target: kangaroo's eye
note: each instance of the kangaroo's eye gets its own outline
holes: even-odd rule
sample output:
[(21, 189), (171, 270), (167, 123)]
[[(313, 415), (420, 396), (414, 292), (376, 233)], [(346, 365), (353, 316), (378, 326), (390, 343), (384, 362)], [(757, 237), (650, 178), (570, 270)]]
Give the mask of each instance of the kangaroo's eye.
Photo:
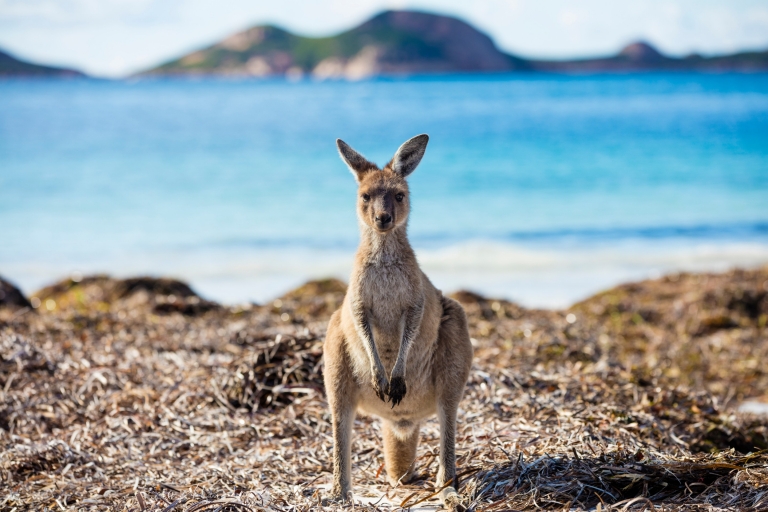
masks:
[(402, 202), (402, 201), (404, 198), (404, 194), (402, 193), (398, 193), (395, 197), (398, 202)]
[(368, 202), (370, 199), (370, 195), (368, 194), (364, 194), (363, 193), (362, 198), (364, 202)]

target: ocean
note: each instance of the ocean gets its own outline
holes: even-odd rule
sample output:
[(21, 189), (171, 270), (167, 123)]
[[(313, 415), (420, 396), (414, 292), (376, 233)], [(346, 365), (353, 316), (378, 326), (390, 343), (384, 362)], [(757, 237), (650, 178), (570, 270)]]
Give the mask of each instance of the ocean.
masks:
[(530, 74), (440, 76), (348, 82), (199, 79), (123, 81), (77, 80), (0, 80), (0, 274), (29, 292), (71, 274), (160, 275), (184, 279), (205, 297), (227, 303), (264, 302), (311, 278), (347, 277), (358, 239), (354, 179), (336, 154), (335, 139), (339, 137), (382, 166), (404, 140), (428, 132), (431, 141), (421, 165), (410, 178), (413, 206), (408, 231), (422, 266), (438, 287), (447, 292), (462, 288), (509, 299), (531, 307), (563, 307), (617, 283), (678, 271), (720, 270), (768, 264), (768, 74), (641, 74), (574, 76)]

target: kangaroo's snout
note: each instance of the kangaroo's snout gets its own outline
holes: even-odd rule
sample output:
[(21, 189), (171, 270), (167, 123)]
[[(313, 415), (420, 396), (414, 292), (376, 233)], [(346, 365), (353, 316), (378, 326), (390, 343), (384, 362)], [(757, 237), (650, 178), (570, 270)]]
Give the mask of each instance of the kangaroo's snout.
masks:
[(387, 232), (396, 227), (396, 224), (407, 216), (407, 211), (405, 206), (401, 201), (397, 201), (395, 196), (400, 192), (391, 189), (384, 183), (378, 183), (375, 187), (371, 188), (369, 193), (371, 208), (369, 211), (369, 224), (380, 232)]
[(392, 216), (386, 212), (381, 214), (375, 217), (376, 224), (379, 229), (387, 229), (392, 222)]

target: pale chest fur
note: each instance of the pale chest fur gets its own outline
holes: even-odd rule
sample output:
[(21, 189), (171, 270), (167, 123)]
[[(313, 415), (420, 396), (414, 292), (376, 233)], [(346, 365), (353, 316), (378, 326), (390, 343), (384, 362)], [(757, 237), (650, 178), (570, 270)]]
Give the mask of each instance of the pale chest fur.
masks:
[[(390, 376), (397, 360), (405, 331), (407, 319), (411, 319), (410, 329), (411, 343), (404, 361), (406, 367), (405, 378), (410, 390), (421, 388), (423, 392), (431, 379), (431, 373), (428, 369), (437, 335), (440, 313), (435, 306), (440, 303), (439, 293), (420, 270), (414, 253), (403, 232), (384, 237), (370, 236), (364, 229), (362, 242), (357, 254), (345, 303), (342, 309), (342, 324), (347, 342), (347, 348), (354, 372), (365, 391), (378, 401), (369, 384), (372, 379), (374, 363), (359, 330), (368, 325), (377, 356), (380, 360), (386, 375)], [(414, 319), (413, 315), (422, 310), (426, 315)], [(416, 394), (409, 394), (405, 399), (410, 402)]]
[(359, 406), (363, 411), (392, 419), (411, 418), (418, 419), (434, 413), (434, 390), (432, 374), (432, 359), (440, 318), (440, 294), (416, 266), (416, 276), (395, 266), (371, 267), (357, 274), (358, 278), (351, 287), (352, 296), (364, 303), (376, 347), (387, 375), (391, 375), (402, 339), (406, 312), (421, 296), (424, 303), (425, 313), (406, 360), (406, 380), (409, 391), (402, 403), (395, 409), (378, 398), (368, 384), (371, 379), (371, 364), (366, 354), (361, 340), (355, 335), (350, 336), (349, 351), (353, 368), (363, 389)]
[(373, 330), (379, 348), (383, 349), (385, 344), (393, 343), (398, 347), (404, 326), (405, 313), (410, 308), (420, 299), (423, 292), (420, 280), (418, 275), (414, 276), (404, 265), (394, 264), (384, 265), (367, 265), (361, 273), (357, 292), (364, 305), (368, 319)]
[[(371, 265), (358, 269), (350, 286), (349, 300), (362, 302), (373, 336), (374, 342), (385, 369), (390, 372), (395, 362), (404, 332), (406, 313), (415, 303), (424, 302), (424, 315), (418, 329), (418, 334), (409, 353), (408, 364), (409, 369), (423, 371), (423, 358), (428, 358), (437, 335), (440, 315), (439, 298), (440, 294), (418, 268), (403, 268), (397, 265), (389, 265), (375, 266)], [(362, 342), (354, 332), (351, 315), (342, 315), (350, 319), (348, 334), (355, 340), (353, 354), (359, 374), (367, 374), (371, 364), (364, 352)]]

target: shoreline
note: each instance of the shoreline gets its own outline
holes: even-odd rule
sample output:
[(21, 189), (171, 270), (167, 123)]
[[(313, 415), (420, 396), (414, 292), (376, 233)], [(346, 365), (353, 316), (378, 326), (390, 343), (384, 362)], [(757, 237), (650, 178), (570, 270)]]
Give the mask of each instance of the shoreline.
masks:
[[(626, 240), (586, 245), (565, 240), (557, 244), (513, 244), (499, 241), (478, 239), (445, 246), (415, 248), (420, 264), (435, 285), (448, 294), (465, 288), (482, 295), (506, 299), (530, 308), (564, 309), (595, 294), (626, 282), (657, 278), (672, 272), (724, 272), (734, 268), (756, 269), (768, 263), (768, 241), (762, 239), (717, 241), (703, 240), (693, 244), (686, 240), (649, 241), (645, 240)], [(29, 259), (3, 262), (3, 272), (28, 295), (54, 281), (56, 276), (99, 274), (109, 268), (116, 277), (125, 278), (140, 275), (175, 278), (187, 282), (204, 298), (226, 304), (269, 302), (310, 280), (328, 277), (347, 280), (355, 248), (267, 248), (247, 247), (133, 251), (130, 258), (108, 253), (99, 258), (79, 260), (73, 255), (44, 263)]]

